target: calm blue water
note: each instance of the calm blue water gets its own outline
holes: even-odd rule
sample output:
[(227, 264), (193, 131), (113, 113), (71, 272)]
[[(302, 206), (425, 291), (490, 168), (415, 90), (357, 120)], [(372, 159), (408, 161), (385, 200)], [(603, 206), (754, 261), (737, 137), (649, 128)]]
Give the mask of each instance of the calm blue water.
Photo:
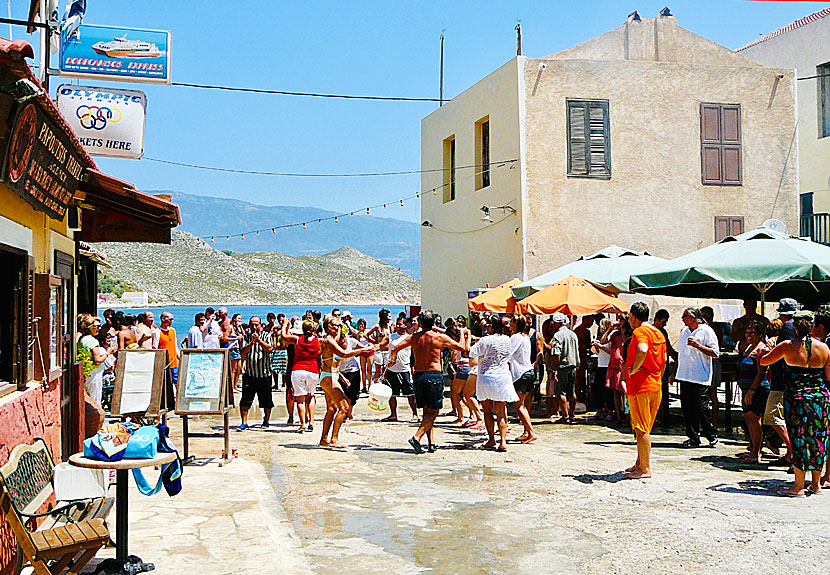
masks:
[[(318, 309), (324, 314), (330, 312), (332, 308), (328, 307), (303, 305), (304, 306), (246, 306), (228, 307), (230, 317), (236, 313), (241, 313), (245, 323), (251, 316), (258, 315), (264, 323), (267, 312), (282, 313), (289, 317), (296, 315), (301, 317), (307, 309)], [(185, 334), (194, 323), (194, 315), (205, 312), (205, 307), (199, 306), (171, 306), (162, 308), (155, 307), (151, 308), (155, 315), (156, 322), (158, 325), (161, 312), (166, 310), (174, 315), (173, 326), (178, 334)], [(394, 319), (400, 311), (404, 311), (404, 306), (347, 306), (340, 306), (341, 311), (347, 310), (352, 313), (354, 322), (361, 318), (365, 319), (369, 328), (377, 322), (379, 309), (385, 308), (390, 310)], [(144, 310), (138, 308), (114, 308), (135, 315)], [(221, 306), (212, 306), (217, 309)], [(104, 311), (99, 310), (99, 315)]]

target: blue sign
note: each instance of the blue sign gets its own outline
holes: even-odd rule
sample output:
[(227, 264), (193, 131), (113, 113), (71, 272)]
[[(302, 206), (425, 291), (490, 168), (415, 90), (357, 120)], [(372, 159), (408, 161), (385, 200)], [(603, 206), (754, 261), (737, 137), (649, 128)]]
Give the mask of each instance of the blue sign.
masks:
[(121, 81), (170, 84), (170, 31), (163, 31), (82, 24), (77, 31), (62, 40), (61, 46), (60, 63), (61, 76), (92, 78)]

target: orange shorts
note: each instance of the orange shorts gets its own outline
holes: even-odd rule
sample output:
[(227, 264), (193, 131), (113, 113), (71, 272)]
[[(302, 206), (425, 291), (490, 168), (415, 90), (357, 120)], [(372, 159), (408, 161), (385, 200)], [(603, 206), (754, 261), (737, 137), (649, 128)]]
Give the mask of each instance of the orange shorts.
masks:
[(627, 396), (630, 410), (630, 416), (632, 428), (646, 434), (650, 433), (660, 407), (662, 394), (661, 391), (655, 391), (636, 394)]

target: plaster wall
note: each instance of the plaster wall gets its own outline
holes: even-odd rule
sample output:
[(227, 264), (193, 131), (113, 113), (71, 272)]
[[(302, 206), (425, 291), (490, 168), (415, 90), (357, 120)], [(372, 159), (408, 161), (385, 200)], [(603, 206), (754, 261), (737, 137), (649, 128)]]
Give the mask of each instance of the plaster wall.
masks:
[[(708, 66), (696, 64), (624, 60), (609, 61), (548, 59), (541, 74), (537, 68), (540, 61), (529, 60), (525, 68), (526, 104), (527, 244), (526, 265), (529, 278), (613, 243), (669, 259), (714, 242), (714, 216), (744, 216), (747, 230), (774, 216), (784, 221), (792, 230), (797, 229), (797, 149), (789, 150), (795, 127), (793, 71), (768, 69), (750, 63), (746, 66)], [(567, 177), (566, 98), (609, 100), (611, 180), (601, 180)], [(707, 186), (701, 185), (700, 102), (741, 104), (743, 186)]]
[[(490, 167), (490, 186), (475, 190), (476, 168), (457, 169), (456, 199), (444, 204), (442, 172), (421, 174), (421, 219), (429, 221), (434, 227), (422, 227), (421, 240), (422, 308), (434, 310), (444, 315), (466, 313), (467, 290), (488, 285), (493, 286), (515, 277), (523, 278), (521, 212), (521, 167), (519, 161), (512, 166)], [(421, 167), (426, 170), (443, 168), (443, 141), (455, 135), (457, 167), (476, 165), (475, 123), (489, 115), (490, 149), (491, 164), (501, 161), (520, 159), (519, 73), (524, 59), (516, 57), (421, 121)], [(515, 208), (518, 214), (494, 210), (491, 215), (493, 224), (482, 222), (481, 206), (501, 206), (507, 204)]]
[[(830, 212), (830, 137), (819, 137), (819, 79), (797, 80), (797, 95), (800, 193), (814, 192), (814, 212)], [(825, 17), (750, 47), (740, 50), (741, 54), (766, 66), (795, 69), (796, 77), (808, 77), (817, 75), (816, 67), (830, 62), (830, 17)]]

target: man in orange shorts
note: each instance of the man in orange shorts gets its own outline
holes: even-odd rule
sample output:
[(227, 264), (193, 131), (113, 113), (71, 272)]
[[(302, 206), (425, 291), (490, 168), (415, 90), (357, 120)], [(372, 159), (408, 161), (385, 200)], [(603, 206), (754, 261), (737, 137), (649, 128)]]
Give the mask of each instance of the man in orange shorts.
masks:
[(631, 343), (629, 346), (625, 365), (626, 371), (626, 389), (630, 411), (631, 424), (636, 436), (638, 457), (633, 467), (627, 468), (624, 477), (628, 479), (642, 479), (651, 477), (650, 459), (651, 447), (651, 438), (650, 433), (660, 406), (662, 391), (662, 376), (666, 362), (666, 339), (660, 331), (648, 322), (649, 312), (648, 306), (642, 302), (635, 302), (630, 309), (629, 322), (634, 330)]

